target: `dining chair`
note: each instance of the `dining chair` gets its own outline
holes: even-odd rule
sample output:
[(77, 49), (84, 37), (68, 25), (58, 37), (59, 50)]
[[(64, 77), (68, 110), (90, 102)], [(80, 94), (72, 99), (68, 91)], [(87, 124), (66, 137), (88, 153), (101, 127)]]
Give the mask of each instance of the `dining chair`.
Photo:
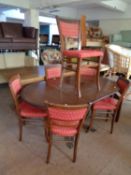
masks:
[(53, 136), (54, 135), (65, 137), (73, 137), (74, 145), (73, 158), (73, 162), (75, 162), (76, 161), (77, 153), (78, 142), (80, 134), (80, 130), (84, 120), (87, 112), (87, 108), (85, 107), (68, 107), (67, 105), (63, 106), (65, 105), (58, 106), (54, 104), (50, 105), (48, 103), (48, 117), (46, 125), (46, 130), (45, 128), (46, 133), (46, 137), (48, 144), (48, 150), (46, 162), (49, 163), (51, 155), (51, 150), (52, 146)]
[(60, 78), (61, 74), (61, 65), (57, 64), (55, 65), (53, 65), (45, 66), (45, 76), (46, 80), (51, 79)]
[(74, 20), (61, 18), (57, 16), (56, 18), (58, 26), (60, 37), (60, 41), (61, 47), (60, 47), (62, 55), (62, 67), (61, 84), (62, 87), (62, 84), (64, 76), (64, 71), (66, 70), (71, 71), (75, 71), (76, 73), (76, 82), (78, 94), (79, 97), (81, 97), (80, 80), (80, 70), (82, 65), (82, 61), (88, 58), (92, 58), (93, 61), (94, 59), (95, 56), (98, 64), (94, 67), (87, 64), (87, 69), (89, 68), (96, 69), (97, 72), (96, 77), (96, 84), (99, 91), (100, 89), (99, 74), (100, 70), (100, 66), (103, 55), (103, 53), (101, 50), (89, 49), (82, 49), (81, 44), (82, 42), (81, 35), (82, 37), (81, 22), (80, 20)]
[(15, 106), (16, 112), (19, 118), (19, 141), (22, 141), (23, 125), (27, 124), (29, 122), (36, 122), (37, 119), (40, 119), (44, 121), (44, 120), (47, 116), (47, 110), (41, 109), (32, 105), (28, 103), (23, 100), (22, 99), (20, 95), (21, 89), (22, 89), (21, 78), (19, 74), (12, 76), (9, 81), (9, 87), (11, 92), (11, 96), (12, 95)]
[[(103, 119), (107, 121), (108, 121), (109, 116), (110, 117), (112, 117), (111, 124), (110, 134), (111, 133), (113, 133), (114, 122), (116, 121), (117, 122), (119, 121), (121, 108), (122, 108), (122, 104), (124, 99), (124, 97), (129, 87), (129, 81), (123, 77), (119, 77), (117, 81), (117, 85), (119, 89), (119, 92), (113, 96), (111, 97), (106, 98), (96, 102), (96, 103), (93, 104), (91, 108), (92, 110), (91, 121), (90, 119), (89, 129), (93, 128), (94, 119)], [(98, 113), (98, 115), (96, 118), (96, 114), (97, 112), (103, 112), (107, 115), (104, 117), (99, 115), (101, 114)]]

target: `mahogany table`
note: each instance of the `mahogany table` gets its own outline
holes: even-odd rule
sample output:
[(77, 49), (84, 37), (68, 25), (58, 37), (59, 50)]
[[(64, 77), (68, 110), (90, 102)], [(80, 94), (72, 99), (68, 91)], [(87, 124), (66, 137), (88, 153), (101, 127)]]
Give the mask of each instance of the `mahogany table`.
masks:
[[(77, 91), (77, 86), (75, 86), (75, 78), (73, 77), (65, 77), (63, 83), (62, 87), (60, 89), (60, 79), (49, 80), (46, 82), (47, 81), (42, 81), (30, 84), (26, 86), (22, 89), (21, 94), (22, 98), (27, 102), (33, 105), (37, 106), (41, 108), (46, 108), (45, 102), (47, 102), (50, 104), (64, 105), (75, 106), (88, 107), (88, 111), (90, 112), (91, 110), (92, 104), (98, 100), (109, 96), (112, 95), (118, 91), (118, 88), (116, 87), (116, 83), (108, 79), (102, 78), (100, 78), (100, 80), (101, 88), (99, 92), (98, 89), (96, 85), (96, 81), (88, 78), (87, 80), (87, 77), (82, 77), (81, 80), (81, 92), (82, 96), (80, 97), (79, 98)], [(95, 130), (94, 128), (90, 128), (87, 126), (85, 126), (87, 132), (89, 129), (94, 132)]]
[(90, 79), (86, 77), (82, 77), (81, 80), (81, 92), (82, 96), (78, 98), (77, 87), (76, 85), (75, 87), (75, 77), (73, 76), (71, 77), (65, 77), (63, 83), (62, 87), (60, 89), (60, 79), (54, 79), (46, 81), (42, 81), (26, 85), (22, 90), (21, 93), (22, 98), (29, 103), (36, 106), (41, 107), (45, 107), (45, 103), (43, 102), (47, 102), (52, 104), (63, 105), (80, 106), (85, 107), (101, 99), (109, 96), (112, 95), (118, 91), (118, 88), (116, 87), (116, 83), (112, 81), (105, 78), (100, 78), (101, 87), (100, 91), (98, 91), (95, 80)]

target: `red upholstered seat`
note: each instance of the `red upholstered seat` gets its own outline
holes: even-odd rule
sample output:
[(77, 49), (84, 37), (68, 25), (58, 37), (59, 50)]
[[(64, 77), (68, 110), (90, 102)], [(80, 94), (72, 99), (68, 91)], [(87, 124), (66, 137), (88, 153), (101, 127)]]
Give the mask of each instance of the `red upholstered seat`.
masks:
[(26, 118), (38, 118), (36, 117), (40, 118), (47, 117), (47, 112), (46, 111), (39, 108), (31, 105), (28, 103), (24, 101), (23, 101), (18, 105), (19, 107), (19, 109), (20, 115)]
[[(99, 101), (94, 104), (93, 105), (92, 110), (92, 114), (89, 128), (92, 128), (93, 126), (94, 119), (99, 118), (100, 120), (101, 116), (99, 113), (98, 117), (95, 116), (96, 112), (102, 111), (103, 113), (103, 110), (106, 114), (106, 120), (107, 122), (107, 117), (112, 117), (111, 123), (111, 127), (110, 132), (111, 133), (113, 132), (114, 122), (114, 121), (118, 122), (120, 114), (122, 104), (124, 96), (129, 87), (129, 81), (124, 78), (120, 77), (119, 77), (117, 81), (117, 85), (119, 88), (119, 94), (117, 98), (117, 99), (114, 97), (109, 97), (105, 99)], [(103, 120), (103, 115), (102, 118)]]
[(20, 75), (14, 75), (9, 81), (9, 87), (15, 104), (17, 115), (18, 113), (19, 119), (19, 141), (23, 140), (22, 139), (22, 134), (23, 126), (26, 122), (28, 120), (29, 122), (29, 118), (31, 120), (35, 119), (39, 119), (37, 118), (44, 120), (45, 117), (47, 117), (47, 111), (46, 111), (43, 109), (41, 109), (26, 102), (21, 99), (20, 92), (22, 88), (21, 79), (20, 80)]
[(65, 136), (68, 137), (70, 136), (75, 138), (74, 149), (73, 159), (74, 163), (76, 159), (76, 155), (78, 139), (80, 133), (80, 129), (82, 125), (83, 121), (85, 118), (87, 112), (87, 108), (74, 108), (62, 106), (60, 107), (57, 106), (56, 108), (53, 104), (53, 106), (49, 106), (48, 109), (49, 116), (47, 122), (47, 126), (46, 130), (47, 135), (46, 135), (48, 143), (48, 148), (47, 163), (49, 162), (50, 158), (52, 142), (52, 139), (53, 135)]
[(99, 50), (64, 50), (63, 53), (64, 56), (69, 57), (73, 57), (71, 58), (75, 57), (79, 57), (77, 58), (81, 59), (93, 57), (103, 56), (103, 52)]
[(107, 98), (95, 103), (94, 108), (94, 110), (115, 110), (117, 106), (118, 102), (118, 100), (113, 98), (114, 97), (109, 97), (111, 98)]

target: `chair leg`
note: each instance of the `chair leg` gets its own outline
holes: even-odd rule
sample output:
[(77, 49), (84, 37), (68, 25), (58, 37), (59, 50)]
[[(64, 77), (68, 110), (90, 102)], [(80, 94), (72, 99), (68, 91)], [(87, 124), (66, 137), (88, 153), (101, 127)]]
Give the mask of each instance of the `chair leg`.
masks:
[(92, 107), (92, 113), (89, 125), (89, 131), (92, 127), (93, 129), (93, 124), (95, 116), (96, 111), (95, 110), (94, 111)]
[(23, 121), (20, 117), (19, 120), (19, 141), (22, 141), (22, 137), (23, 129)]
[(97, 83), (96, 81), (97, 85), (98, 92), (99, 90), (100, 92), (100, 87), (101, 89), (100, 84), (100, 79), (99, 70), (98, 70), (96, 79)]
[(63, 60), (62, 65), (61, 75), (60, 82), (60, 87), (61, 89), (62, 85), (64, 77), (64, 62)]
[(114, 113), (112, 117), (111, 126), (110, 134), (111, 133), (112, 135), (114, 127), (114, 123), (116, 115), (116, 113)]
[(79, 58), (77, 61), (77, 76), (76, 74), (77, 78), (76, 76), (77, 82), (77, 87), (78, 97), (81, 98), (81, 94), (80, 81), (80, 70), (81, 60)]
[(45, 135), (46, 141), (49, 142), (48, 130), (45, 125), (45, 131), (44, 129), (45, 133), (44, 131)]
[(118, 122), (120, 117), (121, 105), (120, 105), (116, 115), (115, 122)]
[(52, 142), (52, 134), (50, 132), (49, 134), (48, 146), (48, 150), (46, 162), (48, 164), (50, 161), (51, 152)]
[(76, 162), (77, 154), (77, 150), (79, 137), (80, 134), (78, 133), (75, 137), (74, 146), (73, 159), (74, 164)]

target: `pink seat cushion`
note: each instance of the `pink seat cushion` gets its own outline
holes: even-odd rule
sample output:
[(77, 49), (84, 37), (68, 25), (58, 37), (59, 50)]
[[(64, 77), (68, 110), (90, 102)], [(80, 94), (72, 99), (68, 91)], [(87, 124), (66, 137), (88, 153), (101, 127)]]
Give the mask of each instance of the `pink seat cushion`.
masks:
[(52, 126), (51, 130), (52, 132), (53, 133), (57, 135), (64, 136), (74, 136), (77, 132), (77, 131), (75, 128), (71, 128), (67, 127), (69, 128), (63, 127)]
[(95, 57), (103, 56), (103, 52), (99, 50), (65, 50), (64, 52), (63, 50), (63, 55), (67, 57), (74, 57), (82, 59), (84, 58)]
[(31, 105), (23, 101), (19, 104), (20, 111), (20, 115), (24, 117), (34, 118), (38, 117), (39, 119), (39, 117), (44, 118), (42, 117), (47, 117), (47, 112), (46, 111), (39, 108)]
[(116, 105), (117, 107), (118, 100), (117, 100), (113, 98), (107, 98), (105, 99), (100, 101), (96, 103), (95, 102), (94, 109), (95, 110), (112, 110), (116, 109)]

